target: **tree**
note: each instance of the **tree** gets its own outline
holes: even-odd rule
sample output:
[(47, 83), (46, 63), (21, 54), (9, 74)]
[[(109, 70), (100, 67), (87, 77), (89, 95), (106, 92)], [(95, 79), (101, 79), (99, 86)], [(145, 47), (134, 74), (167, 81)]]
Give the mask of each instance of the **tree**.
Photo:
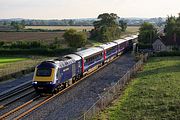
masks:
[(176, 27), (176, 18), (173, 16), (169, 17), (168, 15), (168, 19), (167, 17), (165, 28), (164, 31), (165, 33), (167, 38), (172, 38), (174, 33), (175, 33)]
[(6, 26), (7, 24), (6, 20), (5, 22), (4, 20), (3, 25)]
[(139, 30), (139, 34), (138, 38), (140, 43), (145, 44), (152, 44), (156, 38), (157, 36), (157, 31), (155, 27), (150, 23), (146, 22), (144, 22), (141, 26)]
[(112, 13), (108, 14), (110, 13), (102, 13), (104, 14), (100, 14), (98, 17), (98, 20), (93, 23), (94, 27), (94, 28), (91, 32), (91, 38), (94, 39), (95, 39), (102, 42), (113, 41), (111, 40), (116, 39), (120, 37), (121, 30), (120, 30), (117, 20), (119, 18), (116, 14)]
[(78, 32), (74, 29), (70, 29), (66, 31), (63, 36), (65, 40), (66, 40), (70, 47), (75, 47), (76, 48), (81, 47), (85, 45), (87, 40), (87, 35), (86, 34), (82, 32)]
[(25, 27), (25, 20), (22, 20), (20, 24), (22, 29), (26, 28)]
[(25, 28), (25, 21), (23, 19), (20, 23), (13, 21), (11, 22), (11, 26), (13, 26), (16, 30), (17, 31), (18, 31)]
[(174, 40), (175, 38), (173, 37), (180, 38), (180, 15), (179, 13), (179, 17), (176, 18), (175, 16), (170, 16), (169, 18), (169, 15), (166, 21), (165, 30), (164, 28), (165, 35), (167, 39)]
[(121, 28), (121, 31), (125, 32), (127, 27), (127, 23), (125, 21), (121, 20), (120, 19), (119, 24)]
[(74, 25), (74, 21), (73, 20), (69, 20), (68, 22), (69, 26), (73, 26)]

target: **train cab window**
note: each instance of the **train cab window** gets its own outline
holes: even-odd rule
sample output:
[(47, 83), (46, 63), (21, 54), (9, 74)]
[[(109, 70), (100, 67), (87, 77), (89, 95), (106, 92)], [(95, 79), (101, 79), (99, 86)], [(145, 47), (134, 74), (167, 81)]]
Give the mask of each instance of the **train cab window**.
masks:
[(52, 69), (51, 71), (51, 69), (43, 68), (39, 68), (41, 69), (37, 69), (36, 76), (51, 76)]
[(60, 70), (59, 67), (56, 75), (56, 78), (59, 79), (61, 78)]

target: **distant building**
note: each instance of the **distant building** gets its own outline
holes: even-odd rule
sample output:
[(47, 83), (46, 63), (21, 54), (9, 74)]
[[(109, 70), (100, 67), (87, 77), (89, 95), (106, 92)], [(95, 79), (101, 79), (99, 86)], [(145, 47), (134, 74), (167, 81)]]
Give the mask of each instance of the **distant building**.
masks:
[(178, 37), (177, 39), (175, 34), (173, 38), (174, 39), (168, 39), (164, 36), (160, 37), (152, 44), (153, 48), (156, 52), (167, 51), (173, 51), (175, 49), (179, 49), (180, 51), (180, 40)]

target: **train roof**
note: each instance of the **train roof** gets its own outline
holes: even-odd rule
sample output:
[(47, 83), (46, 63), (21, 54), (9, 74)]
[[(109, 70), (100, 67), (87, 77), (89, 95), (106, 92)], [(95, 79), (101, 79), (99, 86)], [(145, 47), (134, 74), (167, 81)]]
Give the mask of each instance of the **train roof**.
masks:
[(56, 59), (45, 61), (53, 64), (55, 64), (56, 66), (63, 67), (67, 66), (76, 62), (75, 61), (74, 59), (63, 59), (59, 58), (61, 59)]
[(66, 58), (70, 58), (76, 60), (76, 61), (81, 60), (81, 57), (75, 54), (70, 54), (63, 56)]
[(117, 43), (120, 44), (127, 41), (128, 40), (123, 39), (120, 39), (113, 41)]
[(99, 47), (94, 47), (90, 48), (74, 53), (84, 58), (88, 56), (90, 56), (96, 53), (103, 51), (103, 49)]
[(129, 37), (125, 37), (124, 39), (128, 41), (133, 39), (135, 38)]
[(98, 46), (101, 47), (104, 49), (107, 49), (111, 47), (113, 47), (117, 45), (118, 44), (113, 42), (109, 42), (101, 45)]
[(139, 37), (137, 35), (134, 35), (130, 36), (134, 39)]

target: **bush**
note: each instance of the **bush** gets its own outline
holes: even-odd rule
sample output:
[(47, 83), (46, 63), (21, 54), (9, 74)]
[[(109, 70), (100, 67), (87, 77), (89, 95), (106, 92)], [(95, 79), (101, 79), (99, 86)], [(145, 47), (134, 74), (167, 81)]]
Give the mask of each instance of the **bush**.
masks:
[(9, 47), (12, 49), (13, 48), (24, 49), (37, 48), (44, 48), (48, 46), (46, 45), (45, 45), (37, 41), (30, 42), (28, 41), (18, 41), (11, 43)]
[(70, 47), (79, 48), (77, 47), (82, 47), (86, 44), (87, 40), (87, 35), (85, 33), (81, 32), (77, 32), (77, 31), (73, 29), (70, 29), (66, 31), (63, 36), (64, 38), (67, 42)]

